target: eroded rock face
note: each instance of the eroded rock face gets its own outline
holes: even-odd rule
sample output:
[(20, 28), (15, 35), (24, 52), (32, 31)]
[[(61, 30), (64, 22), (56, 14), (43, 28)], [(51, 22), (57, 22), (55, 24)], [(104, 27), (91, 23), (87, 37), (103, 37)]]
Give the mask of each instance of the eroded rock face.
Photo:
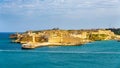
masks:
[[(75, 45), (87, 43), (92, 41), (103, 40), (112, 40), (114, 39), (116, 35), (110, 30), (100, 29), (97, 29), (93, 30), (48, 30), (36, 31), (38, 32), (34, 31), (30, 31), (30, 32), (28, 31), (24, 33), (20, 34), (14, 34), (9, 37), (14, 38), (16, 38), (16, 40), (14, 41), (19, 42), (23, 44), (26, 44), (30, 42), (31, 44), (34, 43), (34, 44), (37, 43), (49, 43), (51, 46), (51, 44), (55, 45), (53, 44), (58, 45), (56, 44), (63, 45)], [(32, 46), (34, 46), (33, 44)]]

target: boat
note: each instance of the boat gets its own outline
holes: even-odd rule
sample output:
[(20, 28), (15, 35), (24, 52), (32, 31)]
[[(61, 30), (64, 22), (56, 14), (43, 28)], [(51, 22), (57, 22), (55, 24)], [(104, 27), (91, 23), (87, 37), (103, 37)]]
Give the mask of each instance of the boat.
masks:
[(22, 49), (31, 49), (35, 48), (35, 46), (31, 44), (22, 44)]

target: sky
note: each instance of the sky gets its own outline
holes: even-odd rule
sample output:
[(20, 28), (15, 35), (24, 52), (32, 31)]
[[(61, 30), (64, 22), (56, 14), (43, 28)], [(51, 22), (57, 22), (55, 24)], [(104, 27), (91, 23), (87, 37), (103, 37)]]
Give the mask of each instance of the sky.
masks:
[(56, 28), (65, 29), (86, 29), (103, 28), (120, 28), (120, 0), (0, 0), (0, 32), (21, 32), (29, 30), (39, 30)]

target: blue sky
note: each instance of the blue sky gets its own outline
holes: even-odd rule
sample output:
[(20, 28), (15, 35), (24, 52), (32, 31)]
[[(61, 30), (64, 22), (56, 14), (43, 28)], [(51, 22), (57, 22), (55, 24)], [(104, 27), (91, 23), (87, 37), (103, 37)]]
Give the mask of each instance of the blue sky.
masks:
[(120, 26), (120, 0), (0, 0), (0, 32), (19, 32), (29, 30), (33, 30), (50, 29), (57, 27), (63, 29), (79, 29), (104, 28), (114, 27), (119, 28)]

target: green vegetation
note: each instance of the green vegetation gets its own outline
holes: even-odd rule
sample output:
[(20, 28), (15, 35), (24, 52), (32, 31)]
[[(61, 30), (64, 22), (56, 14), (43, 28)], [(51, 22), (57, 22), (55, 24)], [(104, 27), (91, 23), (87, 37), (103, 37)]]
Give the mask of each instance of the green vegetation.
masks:
[(107, 36), (108, 35), (102, 34), (90, 34), (89, 37), (89, 39), (94, 41), (105, 40)]
[(115, 34), (120, 35), (120, 28), (110, 28), (105, 30), (110, 30), (115, 33)]

